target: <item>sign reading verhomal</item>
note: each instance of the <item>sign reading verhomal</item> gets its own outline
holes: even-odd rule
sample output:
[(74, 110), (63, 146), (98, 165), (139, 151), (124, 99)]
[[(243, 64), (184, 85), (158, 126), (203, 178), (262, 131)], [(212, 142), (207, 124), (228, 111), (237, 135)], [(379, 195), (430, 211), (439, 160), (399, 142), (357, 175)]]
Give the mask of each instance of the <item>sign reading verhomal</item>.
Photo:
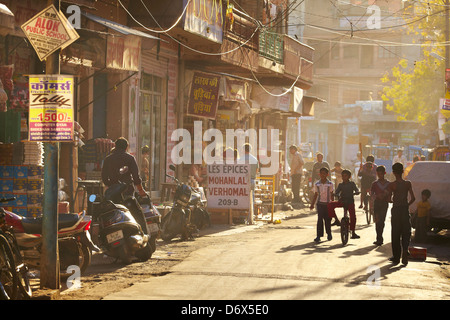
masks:
[(63, 49), (79, 38), (78, 34), (63, 14), (57, 10), (54, 5), (51, 5), (40, 12), (21, 26), (23, 31), (35, 50), (38, 56), (41, 61), (45, 60), (47, 57), (60, 48)]
[(208, 166), (207, 170), (208, 176), (208, 208), (221, 209), (241, 209), (245, 210), (249, 209), (250, 203), (250, 189), (251, 185), (250, 170), (250, 164), (213, 164)]

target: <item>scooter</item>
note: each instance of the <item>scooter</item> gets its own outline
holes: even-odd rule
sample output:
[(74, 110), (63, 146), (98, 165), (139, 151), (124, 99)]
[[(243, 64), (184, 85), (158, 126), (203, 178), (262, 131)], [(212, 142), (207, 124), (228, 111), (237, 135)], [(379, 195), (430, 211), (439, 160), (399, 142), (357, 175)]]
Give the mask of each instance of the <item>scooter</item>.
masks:
[(150, 245), (152, 254), (156, 249), (156, 240), (160, 233), (161, 227), (160, 228), (161, 222), (161, 216), (157, 208), (153, 204), (148, 194), (146, 197), (142, 197), (136, 196), (137, 199), (141, 207), (146, 220), (147, 228), (148, 232), (150, 236)]
[[(91, 216), (86, 216), (85, 211), (78, 213), (58, 214), (58, 239), (59, 257), (61, 276), (69, 276), (73, 272), (68, 272), (67, 268), (72, 265), (78, 265), (82, 273), (90, 265), (92, 254), (92, 250), (97, 251), (98, 249), (91, 241), (89, 230), (91, 225)], [(23, 261), (28, 265), (36, 268), (40, 267), (42, 244), (42, 217), (34, 218), (23, 217), (4, 209), (6, 224), (12, 227), (18, 245), (23, 257)]]
[(150, 259), (153, 252), (149, 242), (150, 237), (146, 230), (147, 228), (145, 221), (138, 223), (134, 216), (130, 210), (143, 210), (139, 207), (136, 207), (136, 203), (133, 203), (134, 209), (128, 209), (125, 203), (131, 206), (131, 199), (124, 199), (124, 204), (115, 203), (109, 199), (121, 199), (123, 192), (129, 187), (125, 184), (120, 183), (109, 187), (105, 195), (105, 199), (101, 200), (97, 195), (90, 195), (89, 200), (92, 204), (92, 208), (94, 220), (99, 223), (98, 242), (105, 254), (120, 259), (126, 264), (131, 264), (133, 256), (144, 262)]
[[(181, 182), (174, 176), (167, 174), (166, 175), (174, 180), (177, 184), (174, 196), (172, 209), (162, 218), (161, 225), (161, 238), (165, 241), (169, 241), (178, 235), (181, 235), (181, 240), (193, 239), (193, 234), (197, 229), (198, 226), (202, 226), (205, 222), (209, 224), (209, 215), (205, 210), (201, 210), (199, 206), (201, 202), (201, 195), (186, 184)], [(169, 168), (174, 171), (177, 169), (171, 164)], [(194, 210), (191, 210), (190, 206), (194, 206)]]

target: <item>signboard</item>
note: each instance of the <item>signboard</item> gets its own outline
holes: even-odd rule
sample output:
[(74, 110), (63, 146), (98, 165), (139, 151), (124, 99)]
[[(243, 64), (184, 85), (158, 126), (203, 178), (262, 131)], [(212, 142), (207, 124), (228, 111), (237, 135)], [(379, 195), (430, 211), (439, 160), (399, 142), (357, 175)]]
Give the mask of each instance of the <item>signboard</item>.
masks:
[(450, 95), (450, 91), (448, 94), (446, 94), (446, 98), (444, 99), (441, 98), (440, 101), (440, 105), (439, 109), (440, 109), (442, 116), (443, 114), (445, 118), (450, 118), (450, 96), (448, 99), (447, 96), (448, 95)]
[(57, 10), (53, 5), (51, 5), (40, 12), (22, 25), (21, 28), (32, 45), (41, 61), (45, 60), (50, 55), (60, 48), (63, 49), (68, 46), (79, 38), (78, 34), (62, 13)]
[(208, 208), (221, 209), (229, 209), (248, 210), (250, 205), (250, 190), (251, 186), (250, 171), (250, 164), (214, 164), (212, 165), (208, 165)]
[(219, 89), (220, 76), (212, 75), (204, 73), (195, 72), (193, 77), (190, 94), (188, 105), (187, 115), (206, 118), (211, 119), (215, 119), (217, 110)]
[(139, 71), (139, 60), (141, 49), (141, 38), (137, 36), (127, 35), (126, 37), (118, 36), (108, 36), (107, 41), (106, 67), (116, 69), (134, 71)]
[[(192, 0), (187, 3), (186, 12), (184, 22), (184, 30), (193, 33), (200, 35), (208, 39), (218, 43), (222, 43), (223, 31), (223, 10), (222, 1), (218, 0)], [(187, 0), (183, 2), (185, 7)]]
[(73, 75), (29, 75), (29, 91), (30, 97), (29, 101), (30, 105), (29, 110), (29, 141), (40, 141), (63, 142), (73, 141), (73, 135), (74, 83)]

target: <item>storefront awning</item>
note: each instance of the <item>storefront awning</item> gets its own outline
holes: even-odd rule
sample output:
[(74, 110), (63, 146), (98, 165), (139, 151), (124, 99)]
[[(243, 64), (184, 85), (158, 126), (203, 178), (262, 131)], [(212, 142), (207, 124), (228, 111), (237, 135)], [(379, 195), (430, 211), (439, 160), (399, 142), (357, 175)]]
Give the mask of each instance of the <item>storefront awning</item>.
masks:
[(14, 30), (14, 15), (6, 5), (0, 3), (0, 35), (5, 35), (10, 31)]
[(313, 116), (314, 114), (314, 103), (317, 102), (326, 102), (326, 100), (317, 97), (311, 96), (304, 96), (302, 102), (302, 112), (303, 116)]
[(95, 22), (103, 25), (108, 28), (112, 29), (122, 34), (127, 35), (132, 35), (150, 39), (157, 40), (161, 40), (161, 39), (157, 37), (138, 30), (136, 30), (127, 26), (111, 21), (101, 17), (96, 16), (92, 14), (86, 12), (82, 12), (82, 15), (91, 20)]

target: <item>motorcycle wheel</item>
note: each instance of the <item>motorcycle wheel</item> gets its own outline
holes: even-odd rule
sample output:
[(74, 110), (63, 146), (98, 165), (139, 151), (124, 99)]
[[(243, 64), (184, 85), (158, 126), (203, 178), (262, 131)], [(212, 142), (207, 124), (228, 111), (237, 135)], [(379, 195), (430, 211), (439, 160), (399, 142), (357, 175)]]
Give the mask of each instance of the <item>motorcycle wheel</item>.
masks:
[(147, 245), (143, 248), (137, 251), (136, 250), (135, 256), (142, 262), (144, 262), (150, 259), (152, 255), (153, 252), (149, 242)]
[(81, 273), (85, 272), (87, 268), (91, 263), (92, 253), (90, 249), (86, 246), (80, 243), (73, 239), (73, 240), (64, 241), (60, 241), (59, 244), (60, 268), (60, 276), (63, 278), (67, 278), (73, 273), (66, 270), (71, 265), (77, 265), (80, 269)]
[(9, 244), (8, 240), (2, 235), (0, 235), (0, 299), (7, 300), (16, 299), (18, 291), (18, 277), (16, 273), (16, 270), (13, 253)]
[(162, 219), (161, 226), (161, 238), (165, 241), (170, 241), (177, 235), (172, 232), (169, 231), (173, 220), (172, 217), (172, 212), (170, 212)]
[(131, 264), (132, 260), (132, 258), (129, 249), (125, 243), (118, 248), (119, 258), (125, 265)]

